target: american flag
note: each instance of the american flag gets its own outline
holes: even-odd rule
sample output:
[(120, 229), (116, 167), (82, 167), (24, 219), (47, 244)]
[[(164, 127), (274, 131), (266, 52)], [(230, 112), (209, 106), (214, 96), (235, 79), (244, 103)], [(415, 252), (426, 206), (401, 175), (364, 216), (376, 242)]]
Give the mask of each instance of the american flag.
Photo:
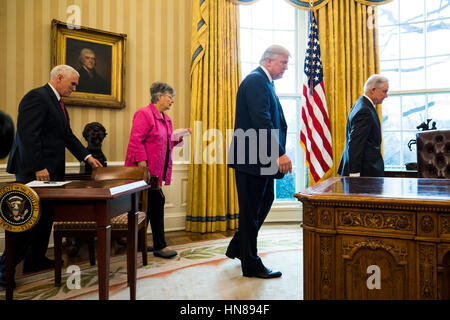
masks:
[(320, 56), (320, 49), (318, 37), (318, 29), (313, 12), (310, 9), (309, 18), (310, 16), (308, 47), (306, 51), (304, 68), (303, 99), (301, 115), (302, 119), (302, 125), (300, 133), (300, 143), (305, 151), (307, 165), (314, 180), (316, 183), (330, 169), (333, 163), (332, 156), (332, 144), (329, 120), (324, 88), (322, 62)]

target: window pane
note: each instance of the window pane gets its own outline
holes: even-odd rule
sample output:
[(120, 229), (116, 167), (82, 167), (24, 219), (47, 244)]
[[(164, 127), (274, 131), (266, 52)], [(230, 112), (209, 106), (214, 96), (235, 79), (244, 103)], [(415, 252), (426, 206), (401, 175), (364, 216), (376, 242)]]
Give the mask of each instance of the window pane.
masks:
[[(389, 78), (390, 97), (382, 104), (383, 126), (383, 148), (385, 167), (389, 168), (405, 169), (404, 164), (410, 162), (416, 162), (416, 150), (414, 146), (410, 152), (408, 145), (418, 131), (417, 126), (431, 118), (429, 125), (431, 129), (435, 120), (437, 129), (450, 129), (450, 93), (427, 93), (427, 89), (439, 89), (443, 91), (450, 87), (450, 44), (447, 40), (450, 36), (450, 0), (393, 0), (389, 4), (380, 6), (378, 11), (379, 19), (379, 34), (380, 72)], [(399, 28), (398, 36), (395, 30)]]
[(395, 91), (400, 89), (400, 84), (399, 61), (380, 61), (380, 72), (381, 74), (389, 79), (389, 91)]
[(400, 57), (403, 59), (408, 58), (423, 57), (425, 56), (424, 37), (424, 23), (418, 23), (420, 24), (415, 24), (401, 25), (400, 30)]
[(286, 174), (283, 179), (277, 179), (276, 182), (276, 196), (277, 200), (290, 200), (288, 201), (294, 200), (294, 196), (293, 196), (296, 191), (295, 188), (295, 176), (296, 174), (294, 169), (291, 174)]
[(254, 29), (253, 33), (252, 46), (253, 47), (252, 60), (258, 63), (260, 59), (263, 54), (265, 49), (266, 49), (271, 45), (273, 44), (272, 33), (271, 31)]
[(428, 96), (428, 118), (431, 118), (433, 121), (430, 122), (430, 127), (432, 126), (432, 122), (436, 120), (436, 125), (437, 129), (450, 129), (450, 94), (435, 94)]
[(246, 76), (254, 69), (252, 65), (253, 64), (247, 63), (241, 63), (242, 75), (243, 75), (242, 79)]
[(398, 24), (399, 18), (399, 8), (398, 10), (399, 5), (398, 1), (393, 1), (386, 4), (378, 7), (378, 18), (379, 26)]
[(399, 37), (398, 32), (399, 34), (398, 26), (390, 26), (386, 27), (379, 27), (379, 48), (380, 56), (384, 60), (399, 59)]
[(424, 69), (425, 59), (413, 59), (409, 60), (401, 60), (401, 90), (408, 90), (423, 89), (425, 86), (425, 71)]
[(445, 17), (450, 17), (450, 1), (434, 0), (427, 0), (426, 2), (427, 18), (428, 20)]
[(247, 29), (240, 29), (240, 54), (241, 62), (251, 62), (252, 60), (252, 34), (251, 30)]
[(411, 144), (411, 151), (408, 146), (408, 145), (410, 141), (415, 141), (416, 139), (416, 132), (404, 132), (403, 135), (403, 140), (401, 148), (402, 148), (403, 154), (403, 165), (405, 165), (408, 163), (413, 162), (417, 162), (416, 146), (413, 144)]
[(431, 89), (434, 88), (450, 88), (450, 56), (442, 56), (444, 57), (428, 58), (427, 61), (427, 88)]
[(393, 97), (391, 96), (384, 100), (382, 106), (382, 126), (383, 130), (397, 130), (400, 122), (400, 97)]
[(252, 17), (253, 18), (252, 23), (254, 28), (262, 28), (271, 29), (273, 28), (272, 21), (273, 17), (272, 8), (272, 1), (262, 0), (260, 0), (253, 4), (252, 3), (252, 8), (253, 12)]
[(293, 163), (295, 163), (296, 155), (298, 147), (300, 146), (299, 141), (299, 137), (297, 133), (293, 134), (294, 133), (290, 133), (287, 135), (286, 148), (286, 153)]
[(411, 22), (424, 21), (424, 0), (400, 0), (400, 23), (406, 23)]
[(241, 5), (239, 7), (240, 28), (252, 27), (251, 26), (251, 17), (252, 19), (251, 12), (251, 6)]
[(425, 119), (425, 95), (412, 95), (410, 96), (406, 96), (402, 97), (402, 106), (403, 116), (402, 118), (403, 130), (407, 129), (417, 130), (416, 127), (422, 123)]
[(450, 54), (450, 41), (444, 41), (442, 40), (448, 38), (449, 34), (450, 24), (450, 19), (445, 19), (447, 20), (434, 21), (427, 23), (427, 38), (426, 42), (427, 48), (426, 52), (427, 56), (441, 55), (446, 54)]
[(401, 166), (400, 161), (400, 150), (399, 146), (401, 142), (400, 137), (400, 132), (383, 132), (383, 156), (384, 162), (386, 167), (391, 166), (397, 167)]
[(275, 22), (276, 20), (276, 28), (279, 29), (289, 29), (294, 30), (295, 28), (295, 10), (292, 10), (292, 6), (285, 1), (277, 1), (274, 7), (273, 8), (273, 18)]
[(282, 106), (284, 115), (288, 126), (288, 131), (292, 131), (292, 130), (296, 131), (298, 121), (299, 121), (297, 114), (297, 107), (298, 109), (297, 101), (293, 99), (280, 99), (280, 102)]

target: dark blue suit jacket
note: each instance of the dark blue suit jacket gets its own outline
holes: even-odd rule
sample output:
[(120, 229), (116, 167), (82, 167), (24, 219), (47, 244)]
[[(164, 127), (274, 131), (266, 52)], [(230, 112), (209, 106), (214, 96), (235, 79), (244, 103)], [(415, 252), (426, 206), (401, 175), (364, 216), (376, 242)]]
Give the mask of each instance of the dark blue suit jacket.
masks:
[(59, 103), (55, 94), (49, 85), (46, 85), (32, 90), (23, 97), (19, 105), (16, 136), (9, 157), (7, 167), (7, 172), (20, 175), (22, 177), (35, 177), (35, 172), (46, 168), (49, 172), (51, 180), (63, 180), (65, 172), (65, 146), (79, 161), (83, 161), (85, 157), (89, 154), (87, 150), (75, 136), (72, 132), (68, 114), (66, 109), (67, 121), (67, 126), (66, 126), (64, 113)]
[(282, 108), (274, 88), (273, 83), (270, 83), (268, 77), (262, 69), (258, 67), (249, 74), (242, 82), (237, 93), (235, 122), (234, 133), (230, 148), (228, 160), (229, 166), (233, 168), (237, 171), (259, 176), (270, 176), (276, 178), (281, 178), (285, 175), (278, 171), (277, 158), (285, 154), (287, 127)]
[(380, 122), (377, 112), (369, 100), (365, 96), (361, 96), (356, 102), (351, 109), (348, 116), (346, 130), (345, 147), (341, 159), (339, 167), (337, 172), (342, 176), (347, 176), (351, 173), (360, 173), (361, 176), (366, 176), (379, 177), (384, 176), (384, 162), (381, 153), (381, 145), (382, 139)]

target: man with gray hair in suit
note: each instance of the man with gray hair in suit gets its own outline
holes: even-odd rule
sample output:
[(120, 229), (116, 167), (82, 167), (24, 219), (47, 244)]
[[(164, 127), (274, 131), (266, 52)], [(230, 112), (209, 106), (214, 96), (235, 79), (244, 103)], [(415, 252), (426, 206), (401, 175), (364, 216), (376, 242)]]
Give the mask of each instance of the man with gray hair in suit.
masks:
[(348, 116), (346, 130), (345, 146), (337, 173), (343, 176), (363, 176), (380, 177), (384, 176), (384, 163), (381, 152), (382, 132), (379, 118), (375, 108), (377, 104), (381, 104), (388, 95), (389, 85), (388, 78), (374, 73), (366, 82), (364, 88), (364, 93), (356, 102), (352, 107)]
[[(76, 70), (67, 65), (58, 65), (51, 70), (49, 82), (43, 86), (29, 91), (22, 99), (19, 104), (16, 135), (7, 164), (7, 172), (14, 174), (17, 182), (26, 183), (34, 180), (43, 181), (59, 181), (64, 180), (65, 170), (65, 147), (80, 161), (85, 161), (93, 167), (102, 167), (101, 163), (93, 157), (72, 132), (68, 113), (61, 97), (68, 97), (76, 88), (79, 76)], [(53, 221), (53, 213), (48, 207), (42, 206), (42, 216), (34, 227), (24, 232), (17, 233), (15, 237), (14, 260), (14, 267), (24, 258), (23, 272), (35, 272), (54, 267), (54, 262), (46, 257), (46, 252)], [(5, 286), (6, 249), (0, 260), (0, 286)]]
[(226, 251), (226, 257), (240, 259), (243, 276), (267, 279), (280, 277), (283, 273), (266, 268), (257, 253), (257, 240), (258, 232), (271, 208), (274, 198), (274, 179), (280, 179), (286, 174), (292, 172), (292, 163), (286, 153), (287, 124), (283, 114), (283, 110), (274, 87), (273, 81), (282, 78), (284, 73), (288, 68), (290, 54), (287, 49), (279, 45), (273, 45), (265, 50), (260, 61), (260, 66), (251, 72), (240, 84), (237, 94), (234, 132), (228, 160), (229, 166), (235, 170), (236, 184), (239, 207), (239, 228), (234, 235)]

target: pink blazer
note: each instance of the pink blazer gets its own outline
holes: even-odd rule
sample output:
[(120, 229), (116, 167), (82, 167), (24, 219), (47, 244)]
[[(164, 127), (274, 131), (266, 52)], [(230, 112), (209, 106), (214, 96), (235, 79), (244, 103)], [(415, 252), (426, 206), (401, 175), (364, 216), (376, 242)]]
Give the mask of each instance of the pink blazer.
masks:
[(167, 149), (167, 140), (169, 140), (169, 158), (165, 181), (165, 185), (170, 185), (172, 169), (172, 148), (180, 142), (171, 140), (173, 131), (171, 118), (164, 113), (164, 119), (154, 105), (151, 103), (147, 106), (136, 111), (134, 115), (125, 162), (125, 166), (137, 166), (138, 161), (147, 161), (150, 175), (157, 175), (162, 186), (163, 175)]

